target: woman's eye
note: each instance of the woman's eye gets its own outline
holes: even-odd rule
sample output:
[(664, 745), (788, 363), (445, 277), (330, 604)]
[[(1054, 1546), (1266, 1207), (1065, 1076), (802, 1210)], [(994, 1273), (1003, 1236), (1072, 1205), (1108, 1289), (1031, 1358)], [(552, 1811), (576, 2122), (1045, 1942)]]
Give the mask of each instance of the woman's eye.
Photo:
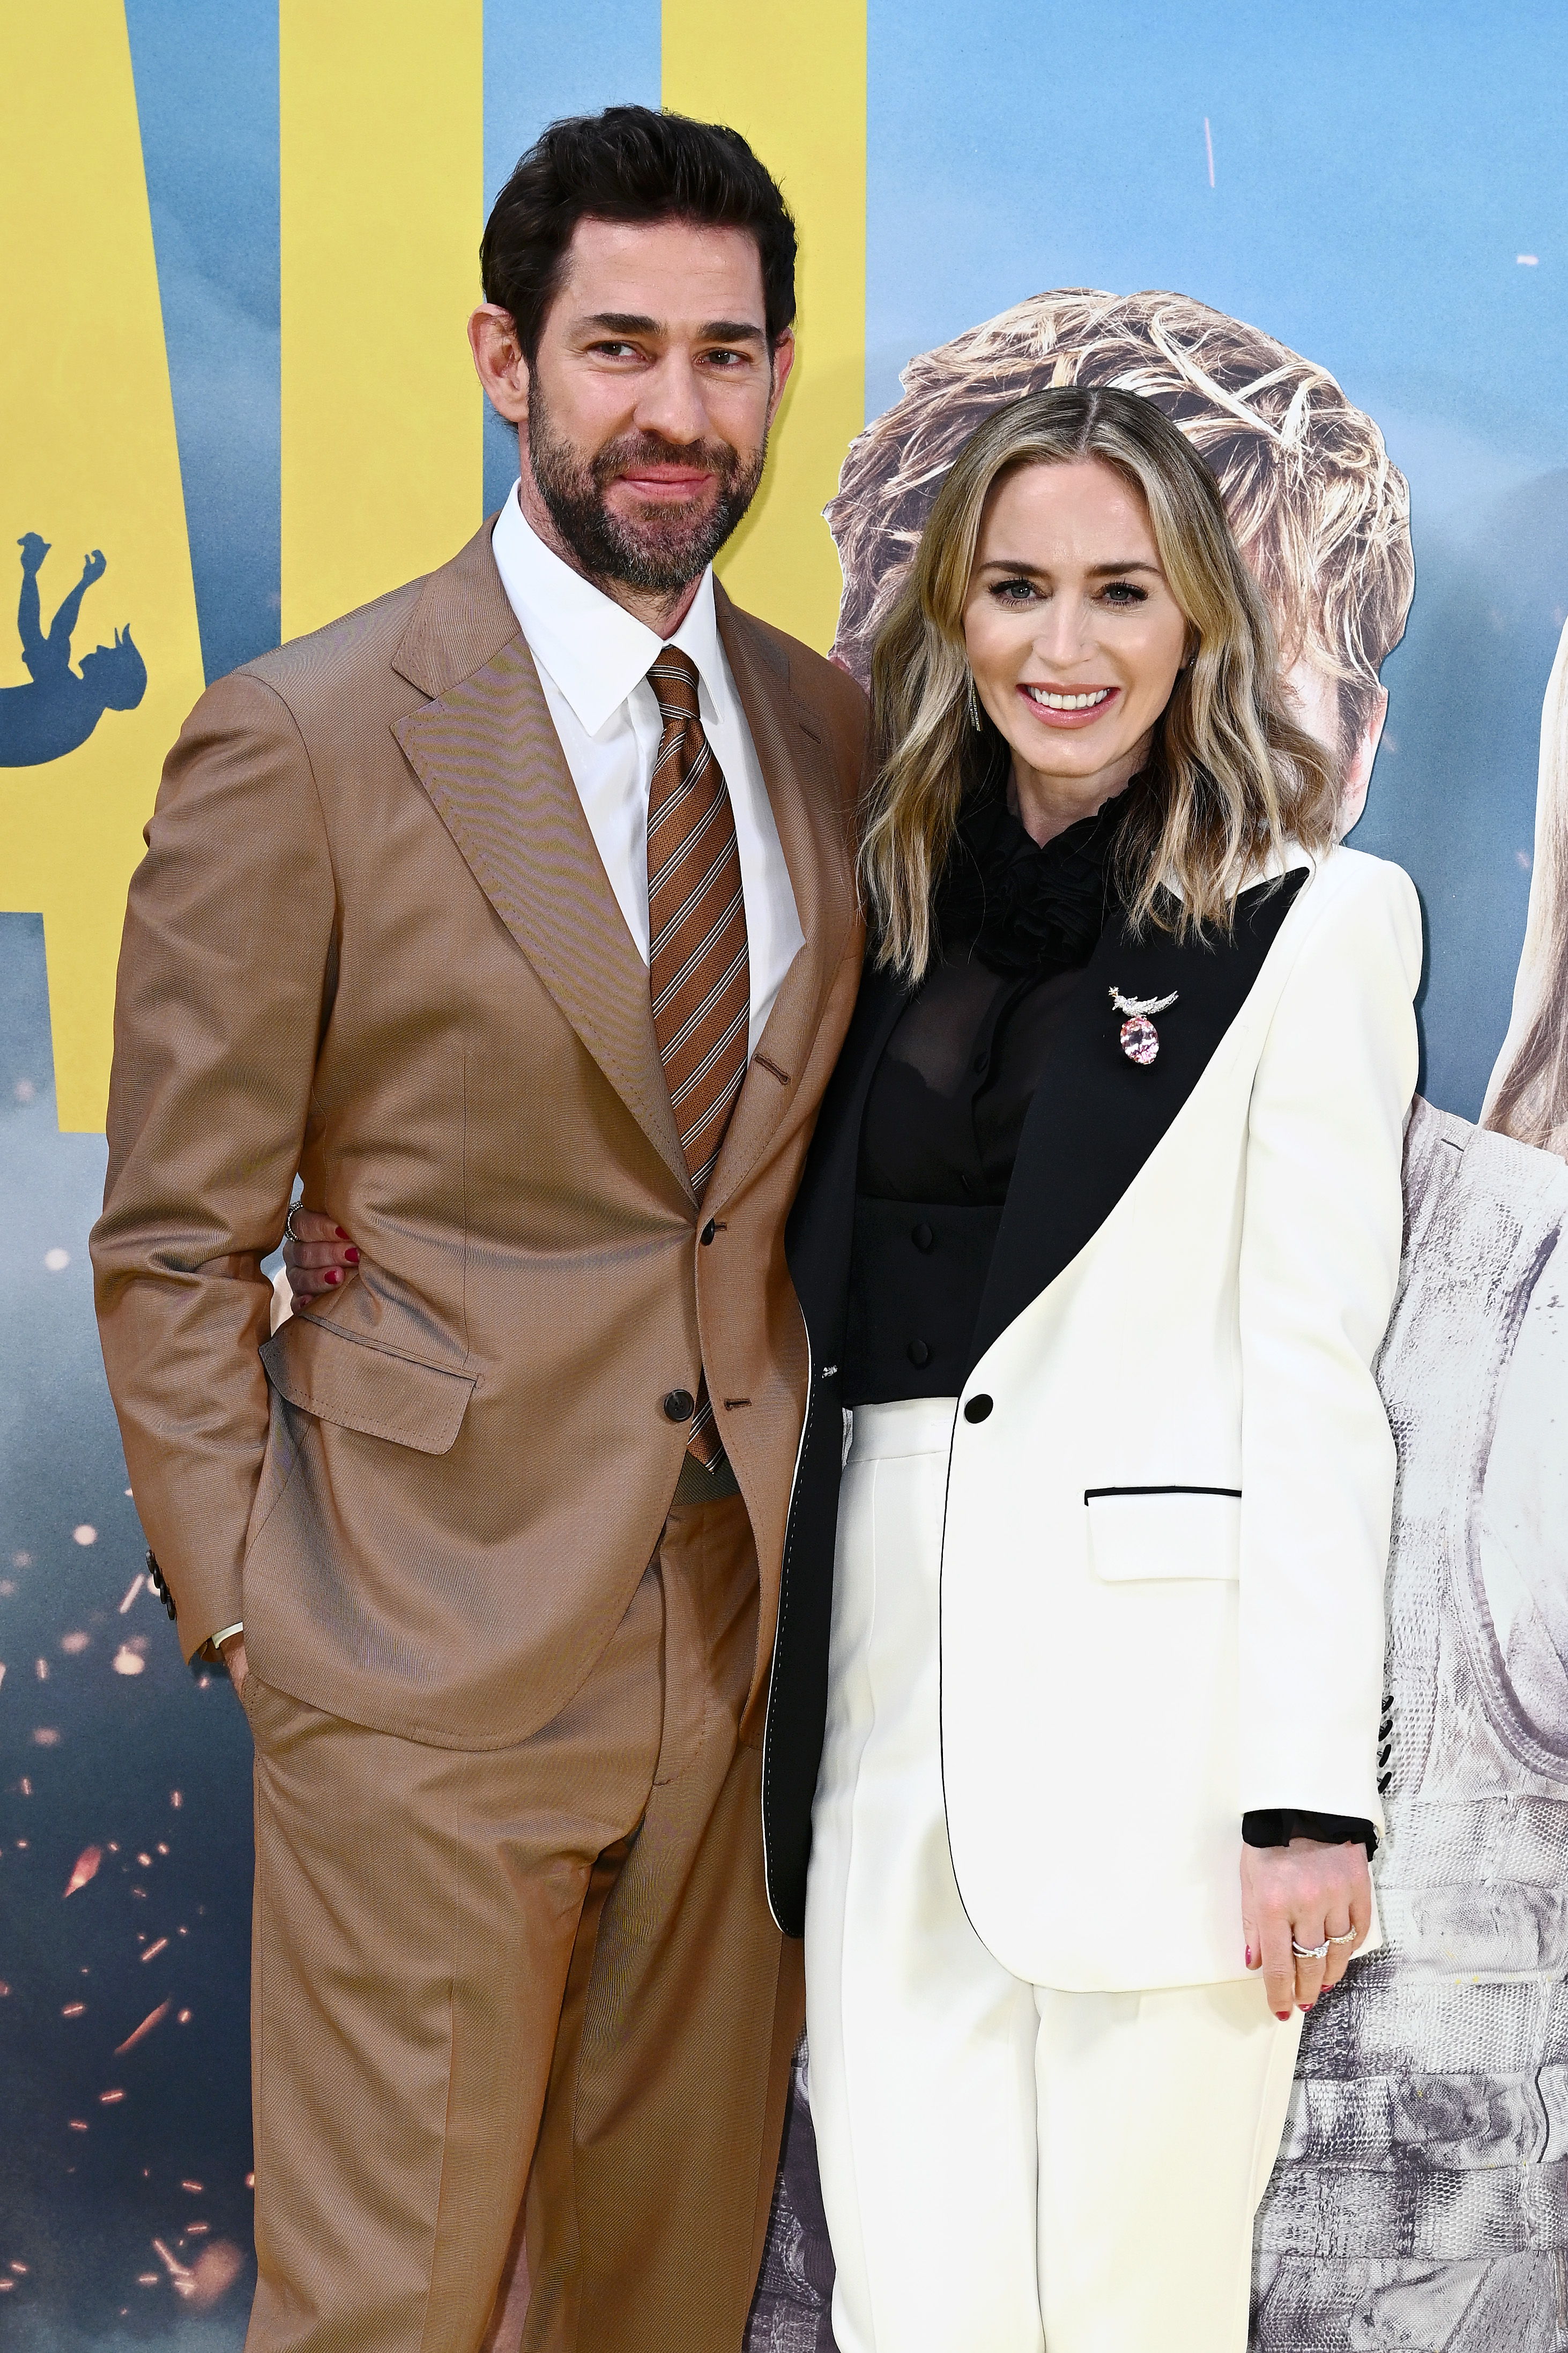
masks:
[(1034, 601), (1037, 592), (1033, 584), (1025, 579), (999, 582), (993, 592), (997, 602), (1004, 605), (1022, 606)]
[(1102, 593), (1106, 600), (1114, 606), (1125, 608), (1138, 607), (1147, 600), (1147, 592), (1133, 583), (1123, 581), (1108, 583)]

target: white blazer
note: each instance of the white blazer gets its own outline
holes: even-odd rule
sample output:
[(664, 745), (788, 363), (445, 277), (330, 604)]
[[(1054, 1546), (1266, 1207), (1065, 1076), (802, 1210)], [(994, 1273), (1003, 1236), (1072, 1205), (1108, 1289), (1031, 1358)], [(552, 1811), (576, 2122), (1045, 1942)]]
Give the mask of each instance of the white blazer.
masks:
[[(1414, 887), (1397, 867), (1342, 847), (1238, 900), (1233, 936), (1202, 943), (1109, 924), (1091, 957), (1026, 1122), (982, 1300), (953, 1437), (942, 1554), (942, 1761), (953, 1862), (972, 1923), (1016, 1976), (1063, 1989), (1130, 1989), (1237, 1979), (1245, 1974), (1238, 1869), (1242, 1814), (1284, 1807), (1381, 1821), (1376, 1761), (1394, 1450), (1371, 1368), (1390, 1316), (1401, 1257), (1401, 1134), (1415, 1084), (1421, 921)], [(785, 1244), (812, 1349), (811, 1387), (786, 1538), (763, 1775), (768, 1890), (780, 1925), (800, 1934), (825, 1715), (856, 1176), (864, 1101), (909, 992), (871, 965), (824, 1107)], [(1153, 1065), (1136, 1067), (1121, 1052), (1111, 989), (1142, 999), (1175, 994)]]
[(1301, 887), (1242, 1004), (1180, 1110), (1089, 1240), (985, 1348), (964, 1388), (952, 1444), (941, 1588), (942, 1761), (953, 1865), (969, 1917), (990, 1950), (1018, 1977), (1065, 1989), (1105, 1990), (1220, 1981), (1246, 1975), (1237, 1870), (1242, 1812), (1287, 1805), (1381, 1821), (1376, 1761), (1394, 1449), (1372, 1369), (1394, 1303), (1402, 1244), (1401, 1148), (1418, 1059), (1412, 1001), (1421, 974), (1422, 926), (1415, 888), (1397, 867), (1341, 846)]

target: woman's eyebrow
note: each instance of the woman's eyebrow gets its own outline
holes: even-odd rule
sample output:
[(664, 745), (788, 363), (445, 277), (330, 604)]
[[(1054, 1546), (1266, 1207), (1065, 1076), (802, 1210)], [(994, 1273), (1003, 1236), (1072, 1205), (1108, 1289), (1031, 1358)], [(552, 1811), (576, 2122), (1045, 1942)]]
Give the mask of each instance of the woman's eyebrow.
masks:
[[(1010, 575), (1041, 578), (1049, 576), (1049, 569), (1023, 559), (994, 558), (985, 560), (977, 568), (980, 572), (1001, 571)], [(1163, 577), (1159, 565), (1142, 559), (1128, 560), (1099, 564), (1086, 567), (1088, 576), (1098, 577), (1119, 576), (1133, 572), (1143, 571)]]

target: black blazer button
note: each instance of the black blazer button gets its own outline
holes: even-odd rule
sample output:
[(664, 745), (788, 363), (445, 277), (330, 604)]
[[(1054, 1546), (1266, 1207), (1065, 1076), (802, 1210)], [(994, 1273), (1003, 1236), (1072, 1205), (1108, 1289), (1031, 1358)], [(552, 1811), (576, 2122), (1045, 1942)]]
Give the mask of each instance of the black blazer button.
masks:
[(695, 1401), (691, 1393), (682, 1388), (674, 1388), (665, 1396), (662, 1405), (664, 1415), (673, 1423), (689, 1422), (694, 1410)]
[(910, 1238), (913, 1244), (922, 1253), (931, 1252), (934, 1243), (934, 1234), (929, 1224), (921, 1220), (912, 1229)]
[(714, 1220), (710, 1219), (702, 1229), (700, 1238), (701, 1244), (705, 1246), (710, 1245), (713, 1242), (717, 1229)]
[(977, 1394), (970, 1398), (963, 1407), (964, 1419), (973, 1425), (982, 1422), (993, 1412), (994, 1400), (988, 1394)]
[(909, 1344), (906, 1352), (910, 1362), (918, 1369), (923, 1369), (931, 1361), (931, 1350), (923, 1340), (916, 1339)]

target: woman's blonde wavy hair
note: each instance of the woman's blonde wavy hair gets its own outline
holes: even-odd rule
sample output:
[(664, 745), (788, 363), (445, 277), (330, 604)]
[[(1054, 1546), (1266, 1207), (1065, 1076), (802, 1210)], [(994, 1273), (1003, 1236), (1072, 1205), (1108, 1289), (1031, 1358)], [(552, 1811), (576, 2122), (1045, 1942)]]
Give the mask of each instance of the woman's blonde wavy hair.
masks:
[(1149, 400), (1121, 389), (1075, 386), (1045, 390), (993, 413), (959, 450), (937, 496), (904, 584), (876, 640), (871, 667), (878, 763), (859, 861), (880, 963), (920, 980), (933, 952), (932, 903), (965, 794), (977, 788), (1000, 755), (1000, 738), (987, 717), (978, 733), (972, 725), (963, 617), (984, 512), (996, 484), (1018, 468), (1098, 459), (1143, 498), (1163, 570), (1195, 646), (1156, 729), (1152, 756), (1142, 778), (1129, 788), (1114, 849), (1113, 881), (1135, 932), (1149, 923), (1180, 935), (1230, 928), (1236, 892), (1295, 843), (1318, 855), (1331, 843), (1340, 783), (1331, 754), (1288, 715), (1268, 609), (1238, 551), (1215, 480), (1180, 432)]

